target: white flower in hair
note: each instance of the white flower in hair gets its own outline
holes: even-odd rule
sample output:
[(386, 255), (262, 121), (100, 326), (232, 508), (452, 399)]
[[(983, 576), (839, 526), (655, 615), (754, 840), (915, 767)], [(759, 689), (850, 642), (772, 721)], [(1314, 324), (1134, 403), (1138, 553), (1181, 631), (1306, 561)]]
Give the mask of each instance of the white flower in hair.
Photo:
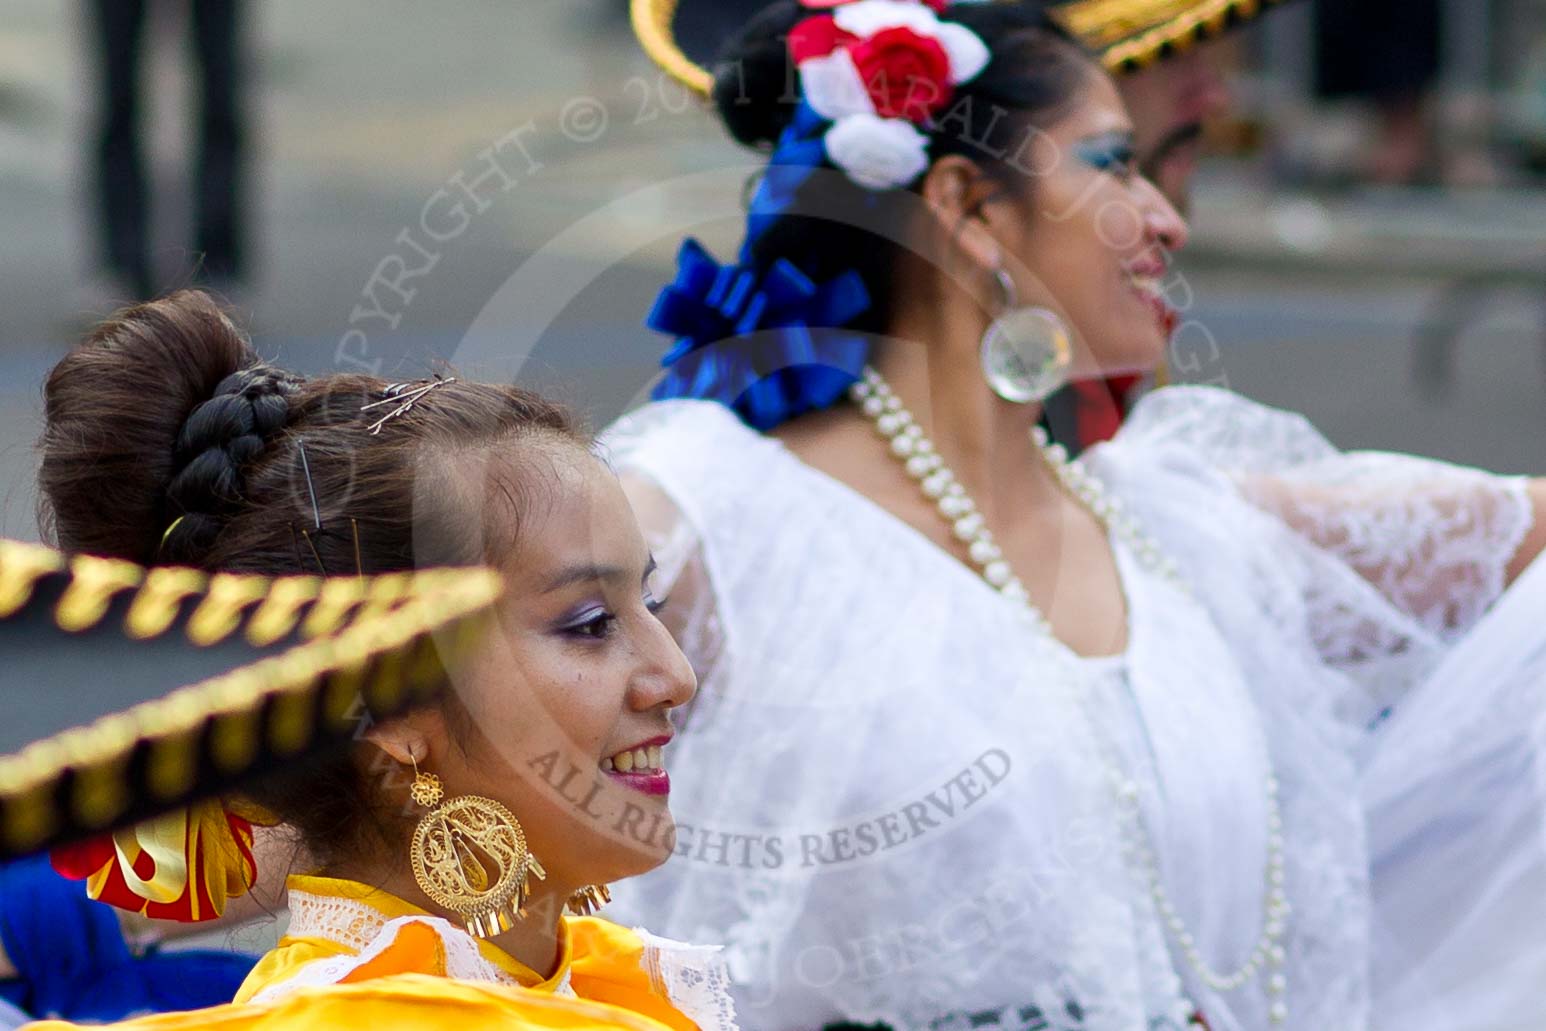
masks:
[(938, 23), (937, 13), (931, 8), (915, 0), (859, 0), (837, 7), (831, 12), (838, 26), (851, 34), (864, 38), (884, 29), (896, 27), (907, 27), (921, 34), (932, 36)]
[(802, 98), (819, 117), (833, 123), (824, 136), (828, 159), (861, 186), (874, 190), (906, 186), (928, 168), (928, 138), (919, 128), (926, 128), (949, 106), (956, 87), (979, 74), (989, 61), (989, 47), (966, 26), (941, 21), (937, 13), (945, 0), (857, 0), (847, 3), (823, 3), (831, 14), (814, 14), (795, 25), (788, 38), (789, 53), (800, 73)]
[(904, 120), (883, 118), (866, 113), (850, 115), (839, 120), (824, 135), (825, 148), (830, 161), (857, 184), (872, 190), (892, 189), (908, 185), (928, 168), (928, 138)]
[(988, 64), (991, 56), (988, 47), (976, 33), (960, 25), (940, 23), (935, 37), (949, 56), (953, 81), (957, 84), (969, 81), (977, 76)]
[(804, 99), (824, 120), (835, 121), (854, 114), (876, 114), (875, 106), (847, 49), (839, 49), (827, 56), (808, 60), (800, 66), (801, 83)]

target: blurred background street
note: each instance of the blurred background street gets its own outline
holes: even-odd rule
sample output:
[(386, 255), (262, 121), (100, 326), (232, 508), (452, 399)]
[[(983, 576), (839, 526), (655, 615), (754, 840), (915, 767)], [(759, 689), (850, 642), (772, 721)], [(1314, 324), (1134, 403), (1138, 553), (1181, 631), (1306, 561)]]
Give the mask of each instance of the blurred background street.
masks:
[[(264, 353), (305, 371), (364, 365), (408, 379), (446, 358), (469, 376), (521, 376), (609, 420), (644, 389), (665, 343), (640, 326), (684, 232), (699, 233), (723, 255), (734, 247), (740, 194), (755, 159), (727, 143), (710, 117), (639, 55), (614, 0), (272, 1), (247, 7), (253, 86), (250, 278), (229, 293)], [(1433, 169), (1406, 185), (1367, 185), (1347, 168), (1368, 130), (1366, 115), (1311, 104), (1306, 84), (1310, 7), (1280, 11), (1232, 42), (1242, 113), (1217, 132), (1222, 154), (1207, 163), (1195, 189), (1193, 244), (1179, 264), (1194, 301), (1175, 356), (1176, 378), (1225, 383), (1253, 397), (1306, 412), (1338, 445), (1409, 450), (1515, 472), (1546, 473), (1546, 190), (1533, 167), (1546, 134), (1545, 72), (1546, 2), (1465, 0), (1448, 22)], [(91, 73), (83, 6), (63, 0), (4, 0), (0, 40), (0, 533), (34, 538), (31, 446), (40, 425), (40, 385), (45, 372), (108, 302), (91, 278), (89, 182)], [(153, 270), (158, 290), (188, 281), (190, 92), (182, 4), (152, 4), (145, 131), (155, 176)]]

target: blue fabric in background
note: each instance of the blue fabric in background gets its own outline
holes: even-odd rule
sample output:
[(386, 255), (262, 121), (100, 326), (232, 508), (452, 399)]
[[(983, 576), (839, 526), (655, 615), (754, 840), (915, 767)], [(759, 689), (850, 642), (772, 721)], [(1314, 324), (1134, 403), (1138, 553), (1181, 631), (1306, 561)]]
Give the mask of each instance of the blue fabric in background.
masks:
[(118, 917), (111, 907), (85, 897), (83, 882), (68, 880), (55, 872), (44, 855), (0, 866), (0, 941), (20, 977), (0, 983), (0, 998), (36, 1017), (52, 1017), (80, 1021), (112, 1021), (138, 1014), (202, 1008), (228, 1002), (256, 963), (255, 957), (232, 952), (193, 950), (133, 955), (124, 940)]

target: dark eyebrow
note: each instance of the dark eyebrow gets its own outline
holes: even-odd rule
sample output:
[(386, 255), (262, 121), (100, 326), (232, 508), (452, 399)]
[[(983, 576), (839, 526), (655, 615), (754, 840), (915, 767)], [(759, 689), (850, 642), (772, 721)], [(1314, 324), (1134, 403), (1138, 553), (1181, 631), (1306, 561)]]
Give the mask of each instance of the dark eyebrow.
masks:
[(626, 578), (626, 571), (616, 566), (591, 564), (571, 566), (560, 571), (543, 586), (541, 593), (547, 594), (578, 583), (594, 581), (619, 581)]
[[(621, 582), (627, 580), (628, 572), (620, 566), (589, 564), (568, 567), (560, 571), (543, 586), (540, 593), (545, 594), (551, 593), (578, 583), (597, 581), (604, 582), (608, 581)], [(642, 580), (646, 580), (658, 568), (654, 557), (650, 555)]]

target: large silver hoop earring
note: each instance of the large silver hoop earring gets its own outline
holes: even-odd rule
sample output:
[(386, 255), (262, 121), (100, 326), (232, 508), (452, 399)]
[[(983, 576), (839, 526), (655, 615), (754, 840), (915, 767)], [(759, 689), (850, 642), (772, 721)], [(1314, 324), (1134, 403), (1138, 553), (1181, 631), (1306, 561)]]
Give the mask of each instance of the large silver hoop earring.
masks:
[(980, 352), (982, 372), (991, 389), (1004, 400), (1019, 404), (1043, 401), (1067, 382), (1072, 359), (1071, 339), (1068, 328), (1054, 312), (1042, 307), (1019, 307), (1013, 281), (1004, 269), (998, 268), (994, 273), (1004, 295), (1003, 309), (983, 335)]

